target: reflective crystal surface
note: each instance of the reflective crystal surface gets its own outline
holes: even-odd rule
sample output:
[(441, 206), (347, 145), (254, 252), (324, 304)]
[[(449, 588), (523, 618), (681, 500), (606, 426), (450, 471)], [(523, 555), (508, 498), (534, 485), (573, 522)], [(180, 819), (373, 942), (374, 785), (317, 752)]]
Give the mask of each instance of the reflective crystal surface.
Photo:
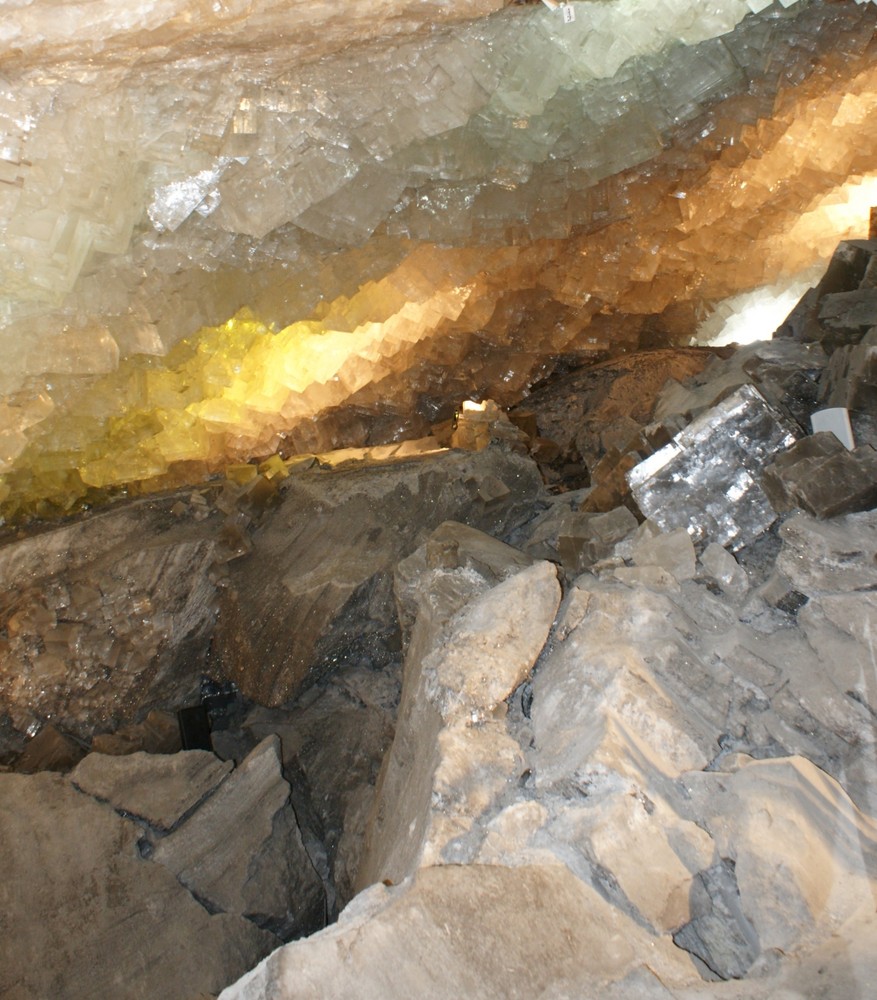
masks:
[(761, 485), (762, 470), (772, 456), (791, 445), (799, 434), (781, 413), (769, 405), (755, 387), (745, 384), (720, 403), (700, 415), (667, 445), (639, 464), (627, 474), (631, 490), (642, 512), (666, 531), (684, 527), (695, 541), (706, 539), (736, 549), (754, 540), (772, 524), (777, 517)]
[(542, 4), (390, 1), (258, 0), (196, 6), (177, 0), (71, 5), (35, 0), (6, 6), (0, 31), (0, 346), (0, 515), (66, 513), (110, 490), (152, 491), (274, 453), (381, 444), (425, 435), (465, 397), (515, 403), (561, 359), (581, 361), (637, 347), (688, 344), (709, 311), (757, 287), (787, 283), (826, 261), (840, 238), (864, 235), (877, 177), (877, 53), (873, 5), (685, 0), (578, 2), (571, 24)]

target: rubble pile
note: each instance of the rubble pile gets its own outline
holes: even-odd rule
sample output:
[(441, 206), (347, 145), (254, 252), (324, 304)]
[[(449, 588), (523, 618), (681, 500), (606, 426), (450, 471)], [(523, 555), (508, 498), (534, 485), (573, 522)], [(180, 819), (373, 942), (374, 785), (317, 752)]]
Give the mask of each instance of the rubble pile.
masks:
[[(842, 513), (771, 507), (771, 499), (808, 441), (825, 448), (801, 421), (823, 401), (832, 360), (813, 338), (760, 344), (715, 361), (686, 384), (668, 382), (652, 413), (655, 423), (634, 431), (642, 449), (660, 424), (671, 440), (630, 466), (626, 504), (602, 513), (586, 503), (600, 485), (542, 499), (541, 511), (506, 537), (513, 548), (456, 523), (443, 524), (396, 570), (394, 587), (407, 651), (395, 741), (381, 769), (358, 877), (360, 893), (331, 930), (279, 950), (222, 995), (224, 1000), (331, 995), (348, 991), (375, 999), (399, 989), (425, 996), (508, 996), (536, 981), (543, 996), (702, 997), (697, 980), (709, 981), (709, 996), (763, 997), (802, 990), (817, 967), (830, 978), (826, 996), (858, 995), (875, 971), (865, 943), (874, 926), (873, 889), (877, 868), (875, 697), (872, 660), (877, 514), (855, 478), (812, 477), (807, 488), (830, 492)], [(586, 953), (602, 957), (570, 969), (552, 948), (576, 939), (572, 926), (588, 926)], [(845, 942), (847, 962), (821, 964), (839, 939)], [(687, 464), (674, 476), (664, 466), (681, 455)], [(544, 950), (539, 958), (527, 949), (532, 934)], [(642, 517), (656, 495), (658, 517)], [(869, 412), (863, 407), (850, 421), (861, 426)]]
[[(212, 554), (174, 583), (148, 584), (156, 620), (210, 591), (138, 674), (128, 661), (104, 665), (103, 688), (42, 687), (43, 702), (4, 701), (0, 818), (3, 911), (14, 931), (0, 942), (0, 991), (10, 995), (221, 996), (223, 1000), (336, 996), (680, 998), (805, 996), (817, 975), (829, 997), (862, 996), (877, 973), (872, 947), (877, 859), (877, 704), (872, 646), (877, 623), (877, 513), (874, 480), (871, 295), (877, 240), (842, 243), (823, 282), (801, 302), (774, 339), (705, 359), (685, 351), (649, 406), (618, 407), (631, 385), (599, 389), (607, 419), (599, 436), (572, 399), (568, 377), (541, 389), (512, 420), (490, 400), (461, 407), (457, 422), (414, 450), (351, 452), (233, 467), (223, 486), (121, 506), (0, 548), (10, 578), (27, 582), (30, 604), (9, 606), (3, 637), (32, 669), (65, 619), (81, 574), (121, 581), (105, 593), (116, 615), (126, 614), (173, 547)], [(203, 628), (212, 636), (195, 665), (162, 670)], [(103, 712), (117, 721), (90, 739), (84, 728), (101, 691)], [(82, 672), (87, 641), (60, 656)], [(107, 628), (101, 603), (82, 636)], [(607, 366), (606, 377), (629, 380), (636, 367)], [(119, 558), (139, 538), (137, 558)]]

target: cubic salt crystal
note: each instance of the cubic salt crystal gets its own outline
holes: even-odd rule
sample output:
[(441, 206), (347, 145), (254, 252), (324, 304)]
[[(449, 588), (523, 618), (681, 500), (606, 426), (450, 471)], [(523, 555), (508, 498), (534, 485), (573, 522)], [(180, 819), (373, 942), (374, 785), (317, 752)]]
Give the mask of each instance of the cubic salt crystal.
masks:
[[(777, 517), (760, 484), (761, 471), (769, 458), (796, 441), (797, 433), (781, 413), (769, 405), (754, 386), (745, 385), (714, 407), (701, 414), (667, 445), (628, 472), (626, 479), (642, 512), (666, 531), (685, 528), (694, 541), (708, 540), (736, 549), (754, 540), (772, 524)], [(683, 495), (679, 488), (683, 482), (687, 488)]]

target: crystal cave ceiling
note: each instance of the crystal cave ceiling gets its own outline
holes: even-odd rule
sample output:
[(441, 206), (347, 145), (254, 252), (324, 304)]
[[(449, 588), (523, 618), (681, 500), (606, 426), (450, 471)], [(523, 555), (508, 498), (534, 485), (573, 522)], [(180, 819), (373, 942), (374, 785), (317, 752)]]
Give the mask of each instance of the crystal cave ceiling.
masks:
[(581, 0), (556, 11), (541, 3), (361, 0), (342, 4), (269, 0), (153, 0), (131, 5), (14, 0), (0, 23), (0, 320), (0, 498), (3, 515), (64, 513), (107, 489), (148, 490), (202, 478), (232, 462), (422, 435), (467, 395), (513, 403), (556, 364), (659, 344), (689, 344), (745, 292), (806, 281), (845, 237), (866, 235), (870, 205), (877, 203), (877, 7), (874, 3), (741, 0)]

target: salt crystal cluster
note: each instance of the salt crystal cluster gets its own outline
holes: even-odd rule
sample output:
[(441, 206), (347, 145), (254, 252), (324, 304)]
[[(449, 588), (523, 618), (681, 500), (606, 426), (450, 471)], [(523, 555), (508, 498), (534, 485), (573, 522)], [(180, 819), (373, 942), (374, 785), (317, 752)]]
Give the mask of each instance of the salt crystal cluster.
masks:
[(839, 237), (861, 234), (862, 214), (838, 213), (877, 170), (875, 25), (872, 6), (685, 0), (575, 4), (576, 19), (568, 24), (544, 7), (438, 3), (423, 7), (403, 0), (337, 5), (230, 0), (196, 12), (179, 0), (125, 7), (92, 3), (89, 20), (40, 0), (3, 14), (4, 77), (0, 81), (0, 327), (4, 360), (0, 386), (0, 495), (7, 515), (49, 500), (40, 512), (65, 511), (98, 489), (132, 483), (146, 490), (276, 449), (371, 444), (421, 432), (475, 386), (502, 403), (514, 400), (544, 371), (546, 357), (689, 339), (708, 304), (826, 260)]

